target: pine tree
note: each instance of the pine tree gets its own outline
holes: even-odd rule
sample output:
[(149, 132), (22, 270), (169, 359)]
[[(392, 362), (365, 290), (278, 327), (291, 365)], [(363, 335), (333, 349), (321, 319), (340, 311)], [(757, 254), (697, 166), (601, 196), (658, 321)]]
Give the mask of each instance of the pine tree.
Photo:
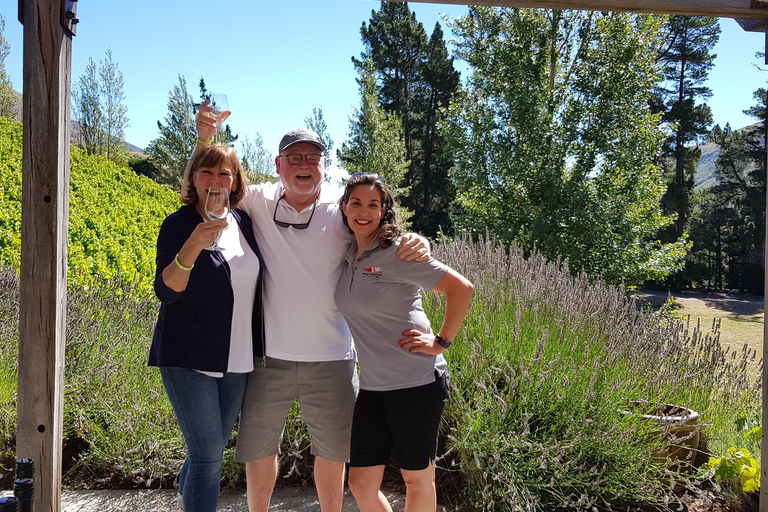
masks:
[(352, 58), (359, 71), (369, 59), (375, 69), (379, 103), (386, 112), (395, 113), (401, 120), (407, 159), (410, 163), (404, 184), (411, 190), (402, 199), (404, 205), (414, 211), (413, 229), (433, 237), (441, 230), (446, 233), (452, 233), (451, 212), (455, 197), (455, 191), (448, 176), (452, 161), (437, 126), (441, 119), (441, 109), (447, 107), (451, 94), (458, 89), (459, 77), (445, 47), (442, 31), (438, 23), (429, 40), (422, 24), (418, 22), (406, 2), (382, 2), (379, 11), (372, 12), (369, 24), (362, 23), (361, 34), (365, 49), (360, 60)]
[[(358, 82), (360, 89), (360, 107), (350, 119), (350, 130), (348, 139), (337, 153), (340, 164), (350, 175), (360, 172), (376, 173), (385, 180), (394, 197), (399, 201), (409, 193), (405, 180), (408, 164), (400, 120), (395, 114), (386, 112), (379, 105), (374, 70), (370, 61), (367, 67), (363, 67)], [(398, 209), (398, 215), (405, 226), (412, 213), (401, 205)]]
[(764, 265), (763, 260), (765, 231), (766, 183), (764, 134), (768, 93), (765, 89), (760, 89), (753, 94), (758, 103), (744, 112), (760, 120), (758, 124), (734, 132), (728, 124), (723, 128), (716, 124), (709, 136), (711, 141), (717, 143), (720, 149), (715, 171), (716, 182), (694, 219), (704, 228), (696, 232), (694, 242), (698, 244), (690, 259), (695, 264), (701, 265), (703, 261), (711, 261), (708, 272), (699, 277), (703, 280), (714, 283), (715, 288), (737, 289), (759, 294), (763, 292), (764, 280)]
[(188, 159), (192, 154), (196, 145), (197, 137), (194, 114), (194, 108), (195, 104), (187, 88), (186, 81), (182, 75), (178, 75), (178, 83), (169, 91), (168, 100), (168, 113), (165, 118), (165, 125), (158, 121), (159, 137), (151, 141), (146, 149), (155, 164), (161, 171), (161, 178), (159, 182), (180, 188)]
[[(217, 136), (217, 141), (234, 147), (234, 143), (238, 140), (239, 136), (232, 133), (231, 129), (229, 124), (225, 124), (219, 128)], [(199, 81), (200, 95), (200, 102), (193, 105), (193, 109), (196, 113), (200, 105), (211, 97), (211, 92), (208, 91), (203, 77), (201, 77)]]
[(668, 241), (684, 235), (690, 210), (690, 201), (695, 181), (695, 167), (701, 155), (697, 145), (709, 131), (712, 120), (711, 109), (705, 104), (696, 102), (711, 97), (712, 93), (704, 84), (713, 65), (716, 55), (711, 53), (719, 38), (720, 29), (717, 18), (672, 15), (666, 24), (664, 45), (658, 57), (662, 66), (664, 83), (656, 89), (657, 97), (654, 102), (661, 111), (663, 120), (674, 129), (663, 145), (662, 164), (672, 164), (667, 192), (661, 202), (666, 214), (676, 214), (677, 218), (672, 230), (667, 236)]

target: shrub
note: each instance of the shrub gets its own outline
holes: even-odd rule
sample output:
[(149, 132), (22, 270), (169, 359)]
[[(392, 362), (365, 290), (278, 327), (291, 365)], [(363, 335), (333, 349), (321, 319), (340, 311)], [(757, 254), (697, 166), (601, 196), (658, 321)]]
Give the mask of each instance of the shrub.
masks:
[[(716, 323), (709, 332), (671, 316), (638, 309), (622, 289), (589, 282), (585, 275), (572, 277), (565, 265), (497, 245), (491, 240), (458, 239), (437, 244), (434, 255), (474, 281), (476, 292), (465, 325), (448, 353), (453, 391), (444, 416), (438, 479), (442, 501), (476, 510), (614, 510), (664, 504), (676, 498), (674, 483), (689, 478), (653, 459), (653, 452), (667, 442), (662, 427), (622, 412), (631, 402), (644, 401), (685, 405), (701, 413), (710, 440), (732, 430), (733, 414), (753, 415), (760, 389), (747, 377), (746, 364), (752, 353), (728, 354), (720, 348)], [(145, 365), (157, 308), (157, 300), (142, 287), (116, 278), (99, 277), (86, 286), (72, 283), (69, 290), (65, 388), (65, 423), (66, 481), (111, 486), (171, 486), (186, 453), (157, 371)], [(18, 281), (15, 270), (0, 271), (0, 449), (7, 456), (14, 451), (16, 365), (18, 336)], [(306, 430), (294, 407), (288, 422), (281, 460), (281, 482), (304, 483), (310, 479), (311, 467)], [(233, 462), (228, 449), (224, 472), (227, 485), (242, 483), (243, 467)], [(429, 294), (424, 308), (438, 326), (443, 306), (439, 295)]]
[[(487, 239), (474, 243), (465, 238), (438, 245), (434, 255), (476, 283), (473, 305), (459, 337), (447, 355), (454, 393), (445, 412), (446, 458), (441, 462), (443, 487), (461, 490), (460, 501), (478, 510), (618, 509), (641, 504), (662, 504), (674, 498), (668, 481), (686, 479), (653, 460), (653, 452), (665, 443), (662, 428), (633, 415), (620, 414), (630, 403), (644, 400), (685, 405), (700, 412), (705, 423), (712, 423), (712, 436), (758, 392), (745, 371), (748, 354), (734, 361), (720, 346), (717, 331), (707, 332), (674, 319), (638, 309), (622, 289), (590, 282), (584, 274), (572, 278), (565, 264), (547, 261), (537, 252), (526, 258), (518, 249), (502, 247)], [(439, 326), (440, 297), (432, 293), (430, 311)]]

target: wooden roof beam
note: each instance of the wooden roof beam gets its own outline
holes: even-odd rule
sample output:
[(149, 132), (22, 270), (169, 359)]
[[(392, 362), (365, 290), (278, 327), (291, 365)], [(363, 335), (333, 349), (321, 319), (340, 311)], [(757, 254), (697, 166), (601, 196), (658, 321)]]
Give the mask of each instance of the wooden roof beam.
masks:
[(768, 20), (768, 0), (588, 0), (470, 0), (442, 0), (438, 2), (433, 0), (411, 0), (424, 3), (435, 3), (467, 5), (469, 3), (476, 5), (506, 7), (584, 10), (611, 11), (620, 11), (638, 13), (656, 13), (734, 18), (748, 20)]

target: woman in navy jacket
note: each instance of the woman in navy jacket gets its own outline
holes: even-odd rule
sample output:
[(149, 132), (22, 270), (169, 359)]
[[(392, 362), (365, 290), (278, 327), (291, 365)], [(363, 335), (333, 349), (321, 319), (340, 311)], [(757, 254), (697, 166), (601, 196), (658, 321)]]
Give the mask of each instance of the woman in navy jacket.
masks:
[[(223, 454), (241, 407), (248, 373), (253, 369), (255, 359), (263, 356), (262, 286), (263, 262), (252, 229), (251, 220), (245, 212), (234, 209), (244, 196), (247, 182), (234, 149), (224, 144), (214, 144), (198, 150), (188, 164), (184, 179), (181, 200), (185, 205), (165, 219), (158, 235), (156, 266), (155, 291), (161, 303), (149, 357), (150, 366), (159, 366), (162, 379), (186, 443), (188, 454), (179, 477), (180, 501), (185, 512), (215, 512), (218, 500)], [(230, 192), (231, 213), (225, 219), (207, 220), (203, 205), (211, 187), (226, 187)], [(220, 250), (207, 250), (217, 238)]]

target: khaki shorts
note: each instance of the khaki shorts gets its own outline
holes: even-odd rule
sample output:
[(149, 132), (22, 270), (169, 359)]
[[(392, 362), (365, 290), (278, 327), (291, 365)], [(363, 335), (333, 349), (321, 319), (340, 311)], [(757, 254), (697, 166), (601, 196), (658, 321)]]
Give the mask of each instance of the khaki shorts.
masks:
[(289, 411), (294, 401), (298, 400), (301, 413), (308, 428), (313, 455), (334, 461), (346, 462), (349, 458), (352, 417), (359, 384), (354, 360), (319, 362), (298, 362), (281, 360), (267, 357), (265, 366), (258, 365), (249, 376), (238, 431), (235, 459), (239, 462), (251, 462), (280, 453), (280, 445)]

